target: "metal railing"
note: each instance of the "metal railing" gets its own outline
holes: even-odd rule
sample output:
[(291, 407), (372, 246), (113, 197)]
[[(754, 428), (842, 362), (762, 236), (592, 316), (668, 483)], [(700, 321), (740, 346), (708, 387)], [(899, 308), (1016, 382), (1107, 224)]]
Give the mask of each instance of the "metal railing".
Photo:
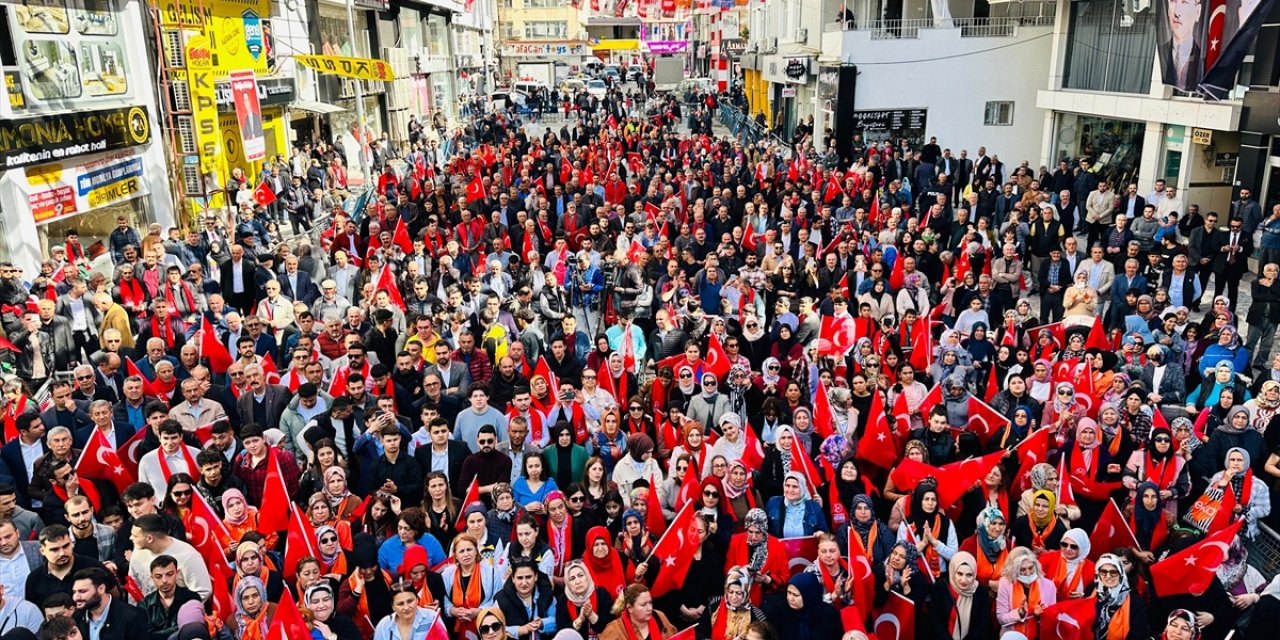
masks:
[(959, 29), (961, 38), (1015, 37), (1019, 27), (1052, 26), (1054, 20), (1053, 16), (1029, 16), (1024, 17), (922, 19), (871, 20), (867, 21), (835, 21), (824, 23), (823, 32), (865, 31), (870, 32), (872, 40), (913, 39), (919, 38), (920, 30)]
[(793, 150), (793, 145), (765, 127), (757, 124), (755, 120), (741, 110), (725, 102), (720, 102), (719, 114), (721, 123), (730, 129), (732, 135), (744, 146), (752, 145), (765, 138), (772, 144), (779, 145), (788, 150)]

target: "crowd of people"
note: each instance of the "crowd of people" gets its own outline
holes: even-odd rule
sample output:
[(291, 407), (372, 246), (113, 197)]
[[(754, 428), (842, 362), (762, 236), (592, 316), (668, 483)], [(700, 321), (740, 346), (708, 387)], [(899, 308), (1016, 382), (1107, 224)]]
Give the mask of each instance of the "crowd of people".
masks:
[[(1083, 157), (1038, 180), (1025, 164), (1010, 171), (987, 155), (904, 141), (852, 142), (852, 165), (824, 164), (809, 142), (794, 150), (686, 131), (676, 103), (638, 114), (615, 88), (592, 110), (534, 137), (503, 114), (484, 115), (447, 154), (425, 126), (381, 163), (363, 191), (310, 168), (341, 166), (327, 144), (308, 145), (242, 187), (287, 180), (319, 204), (282, 209), (267, 197), (238, 198), (234, 217), (210, 211), (196, 228), (142, 233), (123, 217), (96, 257), (70, 232), (35, 276), (0, 264), (0, 315), (17, 375), (5, 381), (0, 454), (0, 631), (7, 640), (261, 640), (308, 635), (316, 640), (689, 639), (1182, 640), (1268, 637), (1280, 615), (1280, 580), (1247, 552), (1280, 519), (1280, 354), (1270, 355), (1280, 311), (1280, 205), (1265, 213), (1245, 188), (1227, 212), (1200, 212), (1171, 186), (1113, 185)], [(305, 228), (323, 213), (333, 224), (286, 240), (267, 229), (287, 217)]]

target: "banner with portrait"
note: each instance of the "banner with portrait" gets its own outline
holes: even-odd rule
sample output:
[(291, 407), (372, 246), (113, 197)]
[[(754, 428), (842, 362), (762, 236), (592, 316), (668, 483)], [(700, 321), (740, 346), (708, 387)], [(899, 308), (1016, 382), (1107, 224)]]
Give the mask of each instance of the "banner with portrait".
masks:
[(263, 160), (265, 153), (265, 138), (262, 113), (257, 91), (257, 83), (254, 71), (234, 71), (229, 74), (230, 87), (232, 92), (234, 108), (238, 121), (244, 146), (245, 158), (251, 161)]
[(1244, 57), (1252, 48), (1261, 27), (1275, 0), (1158, 0), (1156, 4), (1158, 37), (1157, 48), (1163, 83), (1174, 87), (1182, 92), (1215, 100), (1225, 99), (1236, 83), (1236, 77)]

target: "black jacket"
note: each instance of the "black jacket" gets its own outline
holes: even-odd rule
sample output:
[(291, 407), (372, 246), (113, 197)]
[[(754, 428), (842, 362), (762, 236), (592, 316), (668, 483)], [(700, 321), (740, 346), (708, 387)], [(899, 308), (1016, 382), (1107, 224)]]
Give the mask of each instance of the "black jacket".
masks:
[(1280, 281), (1275, 281), (1269, 286), (1262, 284), (1260, 280), (1255, 280), (1251, 285), (1252, 304), (1248, 310), (1246, 320), (1251, 327), (1267, 320), (1273, 323), (1280, 323)]
[[(929, 604), (929, 632), (917, 636), (938, 640), (946, 640), (952, 638), (952, 632), (950, 619), (955, 606), (955, 600), (948, 581), (942, 578), (933, 583), (931, 598)], [(974, 594), (967, 629), (961, 640), (978, 640), (993, 637), (992, 618), (988, 613), (992, 607), (990, 591), (980, 583)]]
[[(143, 612), (123, 599), (113, 598), (108, 607), (106, 614), (106, 620), (98, 635), (98, 640), (137, 640), (149, 637), (149, 629), (147, 619)], [(89, 638), (89, 625), (87, 612), (79, 609), (73, 616), (83, 638)]]

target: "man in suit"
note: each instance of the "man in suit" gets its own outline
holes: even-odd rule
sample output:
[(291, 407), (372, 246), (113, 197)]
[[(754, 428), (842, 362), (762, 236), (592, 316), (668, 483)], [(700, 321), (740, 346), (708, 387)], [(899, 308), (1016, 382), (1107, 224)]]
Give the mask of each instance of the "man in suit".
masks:
[(444, 394), (456, 396), (460, 398), (471, 383), (469, 367), (459, 360), (452, 360), (452, 349), (444, 341), (440, 341), (434, 346), (436, 362), (425, 370), (423, 374), (434, 374), (440, 378)]
[(51, 405), (41, 413), (42, 422), (49, 428), (56, 426), (62, 426), (74, 432), (82, 428), (93, 425), (87, 410), (89, 402), (85, 400), (77, 400), (73, 397), (72, 384), (64, 380), (56, 380), (51, 383), (50, 391)]
[[(124, 599), (114, 597), (107, 591), (114, 588), (115, 581), (107, 570), (101, 567), (89, 567), (73, 573), (72, 596), (76, 606), (74, 620), (83, 640), (136, 640), (149, 637), (148, 621), (142, 611)], [(91, 627), (97, 632), (91, 635)]]
[(99, 348), (105, 349), (108, 347), (105, 337), (108, 331), (114, 329), (118, 334), (120, 342), (114, 346), (113, 351), (121, 349), (133, 349), (136, 345), (131, 321), (128, 313), (123, 306), (113, 300), (110, 294), (102, 291), (94, 295), (94, 305), (101, 315), (97, 333), (99, 341)]
[[(33, 462), (48, 451), (44, 440), (45, 426), (41, 417), (34, 413), (21, 413), (15, 420), (15, 425), (18, 431), (18, 437), (6, 443), (0, 450), (0, 457), (11, 473), (18, 496), (18, 502), (22, 507), (30, 509), (34, 507), (29, 495), (29, 485), (35, 471)], [(32, 455), (26, 455), (26, 451), (31, 451)]]
[(1123, 272), (1115, 276), (1111, 291), (1111, 299), (1112, 303), (1110, 321), (1107, 326), (1111, 328), (1124, 327), (1124, 318), (1130, 311), (1127, 306), (1126, 295), (1131, 290), (1137, 290), (1139, 295), (1145, 294), (1147, 287), (1147, 281), (1139, 272), (1139, 261), (1134, 258), (1129, 258), (1124, 261)]
[(145, 356), (135, 362), (139, 372), (152, 381), (156, 378), (155, 366), (159, 363), (166, 360), (177, 369), (179, 362), (174, 356), (166, 354), (164, 340), (158, 336), (145, 341)]
[(967, 150), (963, 149), (959, 151), (959, 156), (957, 162), (958, 169), (954, 176), (954, 181), (955, 191), (952, 200), (954, 202), (959, 202), (964, 191), (972, 182), (974, 167), (974, 162), (967, 157)]
[(101, 318), (101, 314), (93, 303), (93, 297), (89, 296), (86, 282), (80, 276), (67, 279), (68, 292), (58, 297), (55, 311), (56, 315), (69, 320), (76, 358), (81, 359), (97, 350), (95, 343)]
[(176, 405), (170, 410), (169, 417), (182, 425), (185, 433), (192, 434), (196, 432), (198, 428), (208, 426), (218, 421), (228, 419), (220, 404), (212, 400), (205, 400), (203, 384), (193, 378), (187, 378), (181, 382), (181, 392), (184, 400)]
[(1120, 196), (1116, 210), (1119, 213), (1123, 213), (1128, 220), (1132, 221), (1142, 216), (1147, 200), (1138, 194), (1138, 185), (1135, 183), (1130, 183), (1125, 192)]
[(1065, 289), (1070, 283), (1072, 277), (1070, 269), (1063, 257), (1063, 251), (1061, 246), (1055, 246), (1050, 249), (1048, 258), (1041, 262), (1038, 272), (1038, 288), (1042, 296), (1042, 312), (1046, 325), (1063, 318), (1063, 302)]
[(1090, 250), (1090, 258), (1082, 262), (1076, 270), (1075, 274), (1084, 273), (1088, 276), (1088, 285), (1099, 292), (1099, 306), (1097, 310), (1098, 315), (1103, 315), (1103, 299), (1109, 298), (1115, 276), (1114, 265), (1105, 259), (1102, 245), (1094, 245)]
[(886, 162), (884, 168), (886, 181), (891, 182), (904, 179), (909, 178), (907, 163), (901, 157), (901, 152), (895, 150), (891, 159)]
[(91, 420), (91, 425), (74, 432), (73, 437), (73, 446), (78, 449), (83, 449), (92, 437), (94, 430), (100, 431), (112, 447), (119, 449), (137, 432), (128, 422), (117, 422), (114, 417), (113, 403), (103, 400), (96, 400), (89, 403), (87, 411)]
[(307, 272), (300, 270), (298, 256), (290, 255), (285, 258), (284, 265), (284, 271), (277, 278), (280, 284), (282, 295), (291, 300), (303, 302), (309, 309), (319, 296), (319, 292), (312, 281), (310, 276)]
[(83, 364), (76, 367), (73, 372), (73, 377), (75, 384), (72, 396), (75, 400), (87, 403), (100, 399), (115, 403), (118, 399), (118, 394), (110, 387), (103, 384), (98, 384), (98, 377), (93, 366), (87, 364)]
[(1176, 0), (1168, 3), (1168, 25), (1161, 25), (1160, 34), (1159, 50), (1164, 83), (1172, 85), (1183, 91), (1192, 91), (1196, 89), (1200, 80), (1203, 67), (1202, 53), (1196, 38), (1203, 12), (1203, 4), (1201, 0)]
[(1229, 221), (1228, 231), (1223, 235), (1224, 241), (1215, 260), (1215, 265), (1219, 275), (1215, 287), (1215, 296), (1226, 294), (1229, 301), (1229, 309), (1235, 314), (1238, 301), (1240, 281), (1248, 270), (1248, 260), (1253, 251), (1253, 241), (1251, 235), (1244, 231), (1242, 219), (1234, 218)]
[(260, 296), (257, 288), (255, 276), (256, 264), (246, 256), (244, 246), (236, 244), (230, 248), (231, 258), (221, 263), (219, 281), (227, 303), (243, 312), (251, 312)]
[[(40, 551), (39, 544), (36, 540), (29, 540), (22, 534), (16, 521), (7, 518), (0, 521), (0, 562), (11, 568), (0, 576), (0, 584), (3, 588), (4, 595), (10, 598), (24, 599), (25, 595), (25, 585), (27, 576), (45, 563)], [(7, 488), (12, 492), (12, 485)]]
[(1199, 287), (1202, 292), (1207, 288), (1208, 279), (1215, 269), (1216, 259), (1220, 256), (1224, 235), (1217, 229), (1218, 217), (1217, 212), (1210, 212), (1204, 216), (1204, 225), (1193, 229), (1189, 235), (1187, 250), (1190, 271), (1198, 278)]
[(288, 404), (291, 394), (286, 386), (265, 383), (265, 375), (260, 365), (252, 364), (245, 367), (245, 375), (250, 392), (241, 395), (237, 401), (237, 408), (242, 424), (254, 423), (273, 427), (279, 424), (280, 418)]

